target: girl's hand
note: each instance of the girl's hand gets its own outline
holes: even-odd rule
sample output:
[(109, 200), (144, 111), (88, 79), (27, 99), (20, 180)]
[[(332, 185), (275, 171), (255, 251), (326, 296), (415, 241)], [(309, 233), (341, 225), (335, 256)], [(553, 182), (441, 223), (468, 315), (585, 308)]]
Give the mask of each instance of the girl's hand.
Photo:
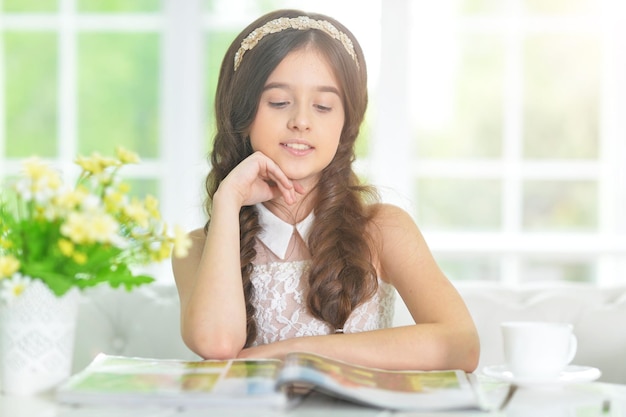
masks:
[(263, 202), (282, 197), (287, 204), (294, 204), (297, 200), (297, 194), (304, 194), (304, 189), (299, 183), (291, 181), (283, 172), (274, 161), (261, 152), (255, 152), (244, 160), (229, 173), (219, 186), (218, 192), (222, 194), (226, 192), (231, 196), (236, 197), (240, 206), (245, 206)]

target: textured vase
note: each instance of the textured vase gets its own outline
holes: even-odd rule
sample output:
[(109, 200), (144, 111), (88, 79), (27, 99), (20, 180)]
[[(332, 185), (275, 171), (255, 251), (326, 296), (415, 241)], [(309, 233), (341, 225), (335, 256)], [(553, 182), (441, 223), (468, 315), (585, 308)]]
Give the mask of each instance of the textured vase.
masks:
[(0, 388), (5, 394), (16, 395), (33, 395), (50, 390), (70, 375), (72, 364), (77, 316), (80, 294), (77, 289), (73, 289), (62, 297), (58, 297), (44, 284), (39, 280), (33, 280), (24, 292), (10, 303), (0, 306)]

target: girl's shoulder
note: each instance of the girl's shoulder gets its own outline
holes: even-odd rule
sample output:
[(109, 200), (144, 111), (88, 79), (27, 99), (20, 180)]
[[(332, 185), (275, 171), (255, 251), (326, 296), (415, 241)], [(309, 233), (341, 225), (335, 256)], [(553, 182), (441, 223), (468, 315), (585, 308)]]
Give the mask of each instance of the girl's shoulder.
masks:
[(371, 221), (370, 220), (370, 225), (377, 229), (383, 228), (383, 229), (399, 227), (410, 225), (415, 228), (415, 222), (409, 213), (401, 207), (392, 204), (384, 203), (376, 203), (368, 206), (369, 213)]
[(367, 207), (370, 212), (370, 220), (368, 224), (368, 234), (371, 240), (373, 260), (380, 278), (387, 282), (393, 283), (390, 278), (392, 269), (388, 265), (397, 263), (399, 259), (403, 259), (410, 256), (410, 252), (414, 251), (416, 243), (418, 243), (421, 235), (414, 221), (407, 211), (395, 205), (383, 203), (378, 203)]
[(384, 203), (378, 203), (368, 206), (370, 220), (369, 221), (367, 230), (375, 246), (379, 251), (389, 243), (405, 237), (408, 232), (412, 234), (415, 232), (419, 233), (416, 224), (411, 216), (407, 211), (400, 207), (392, 204)]

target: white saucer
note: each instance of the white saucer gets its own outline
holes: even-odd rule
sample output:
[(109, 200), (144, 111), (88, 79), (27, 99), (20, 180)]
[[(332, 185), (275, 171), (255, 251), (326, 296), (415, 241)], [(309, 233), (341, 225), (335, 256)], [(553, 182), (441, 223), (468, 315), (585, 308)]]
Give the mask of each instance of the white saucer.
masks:
[(487, 366), (483, 369), (483, 373), (488, 376), (520, 386), (545, 385), (554, 385), (578, 382), (585, 382), (592, 381), (600, 377), (601, 373), (599, 369), (593, 367), (572, 365), (567, 366), (558, 376), (547, 378), (520, 377), (516, 378), (506, 365), (498, 365), (494, 366)]

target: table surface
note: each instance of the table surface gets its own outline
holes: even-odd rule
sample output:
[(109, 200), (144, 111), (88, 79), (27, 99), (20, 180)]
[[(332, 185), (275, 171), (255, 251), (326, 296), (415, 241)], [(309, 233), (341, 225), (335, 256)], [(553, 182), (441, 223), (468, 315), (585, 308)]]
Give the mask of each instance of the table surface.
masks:
[[(596, 382), (589, 382), (545, 387), (521, 387), (516, 390), (510, 401), (504, 409), (485, 412), (474, 410), (423, 413), (413, 412), (395, 412), (364, 407), (332, 399), (320, 394), (311, 396), (294, 408), (286, 410), (238, 408), (205, 408), (179, 409), (149, 406), (133, 407), (120, 407), (113, 405), (103, 407), (69, 406), (56, 403), (51, 395), (44, 395), (27, 397), (0, 395), (0, 417), (193, 417), (207, 416), (250, 417), (258, 416), (269, 417), (289, 416), (298, 417), (372, 417), (397, 416), (407, 417), (416, 416), (463, 416), (476, 417), (480, 416), (501, 417), (626, 417), (626, 385), (611, 384)], [(499, 405), (509, 392), (510, 385), (480, 375), (478, 379), (481, 392), (486, 403), (494, 408)]]

